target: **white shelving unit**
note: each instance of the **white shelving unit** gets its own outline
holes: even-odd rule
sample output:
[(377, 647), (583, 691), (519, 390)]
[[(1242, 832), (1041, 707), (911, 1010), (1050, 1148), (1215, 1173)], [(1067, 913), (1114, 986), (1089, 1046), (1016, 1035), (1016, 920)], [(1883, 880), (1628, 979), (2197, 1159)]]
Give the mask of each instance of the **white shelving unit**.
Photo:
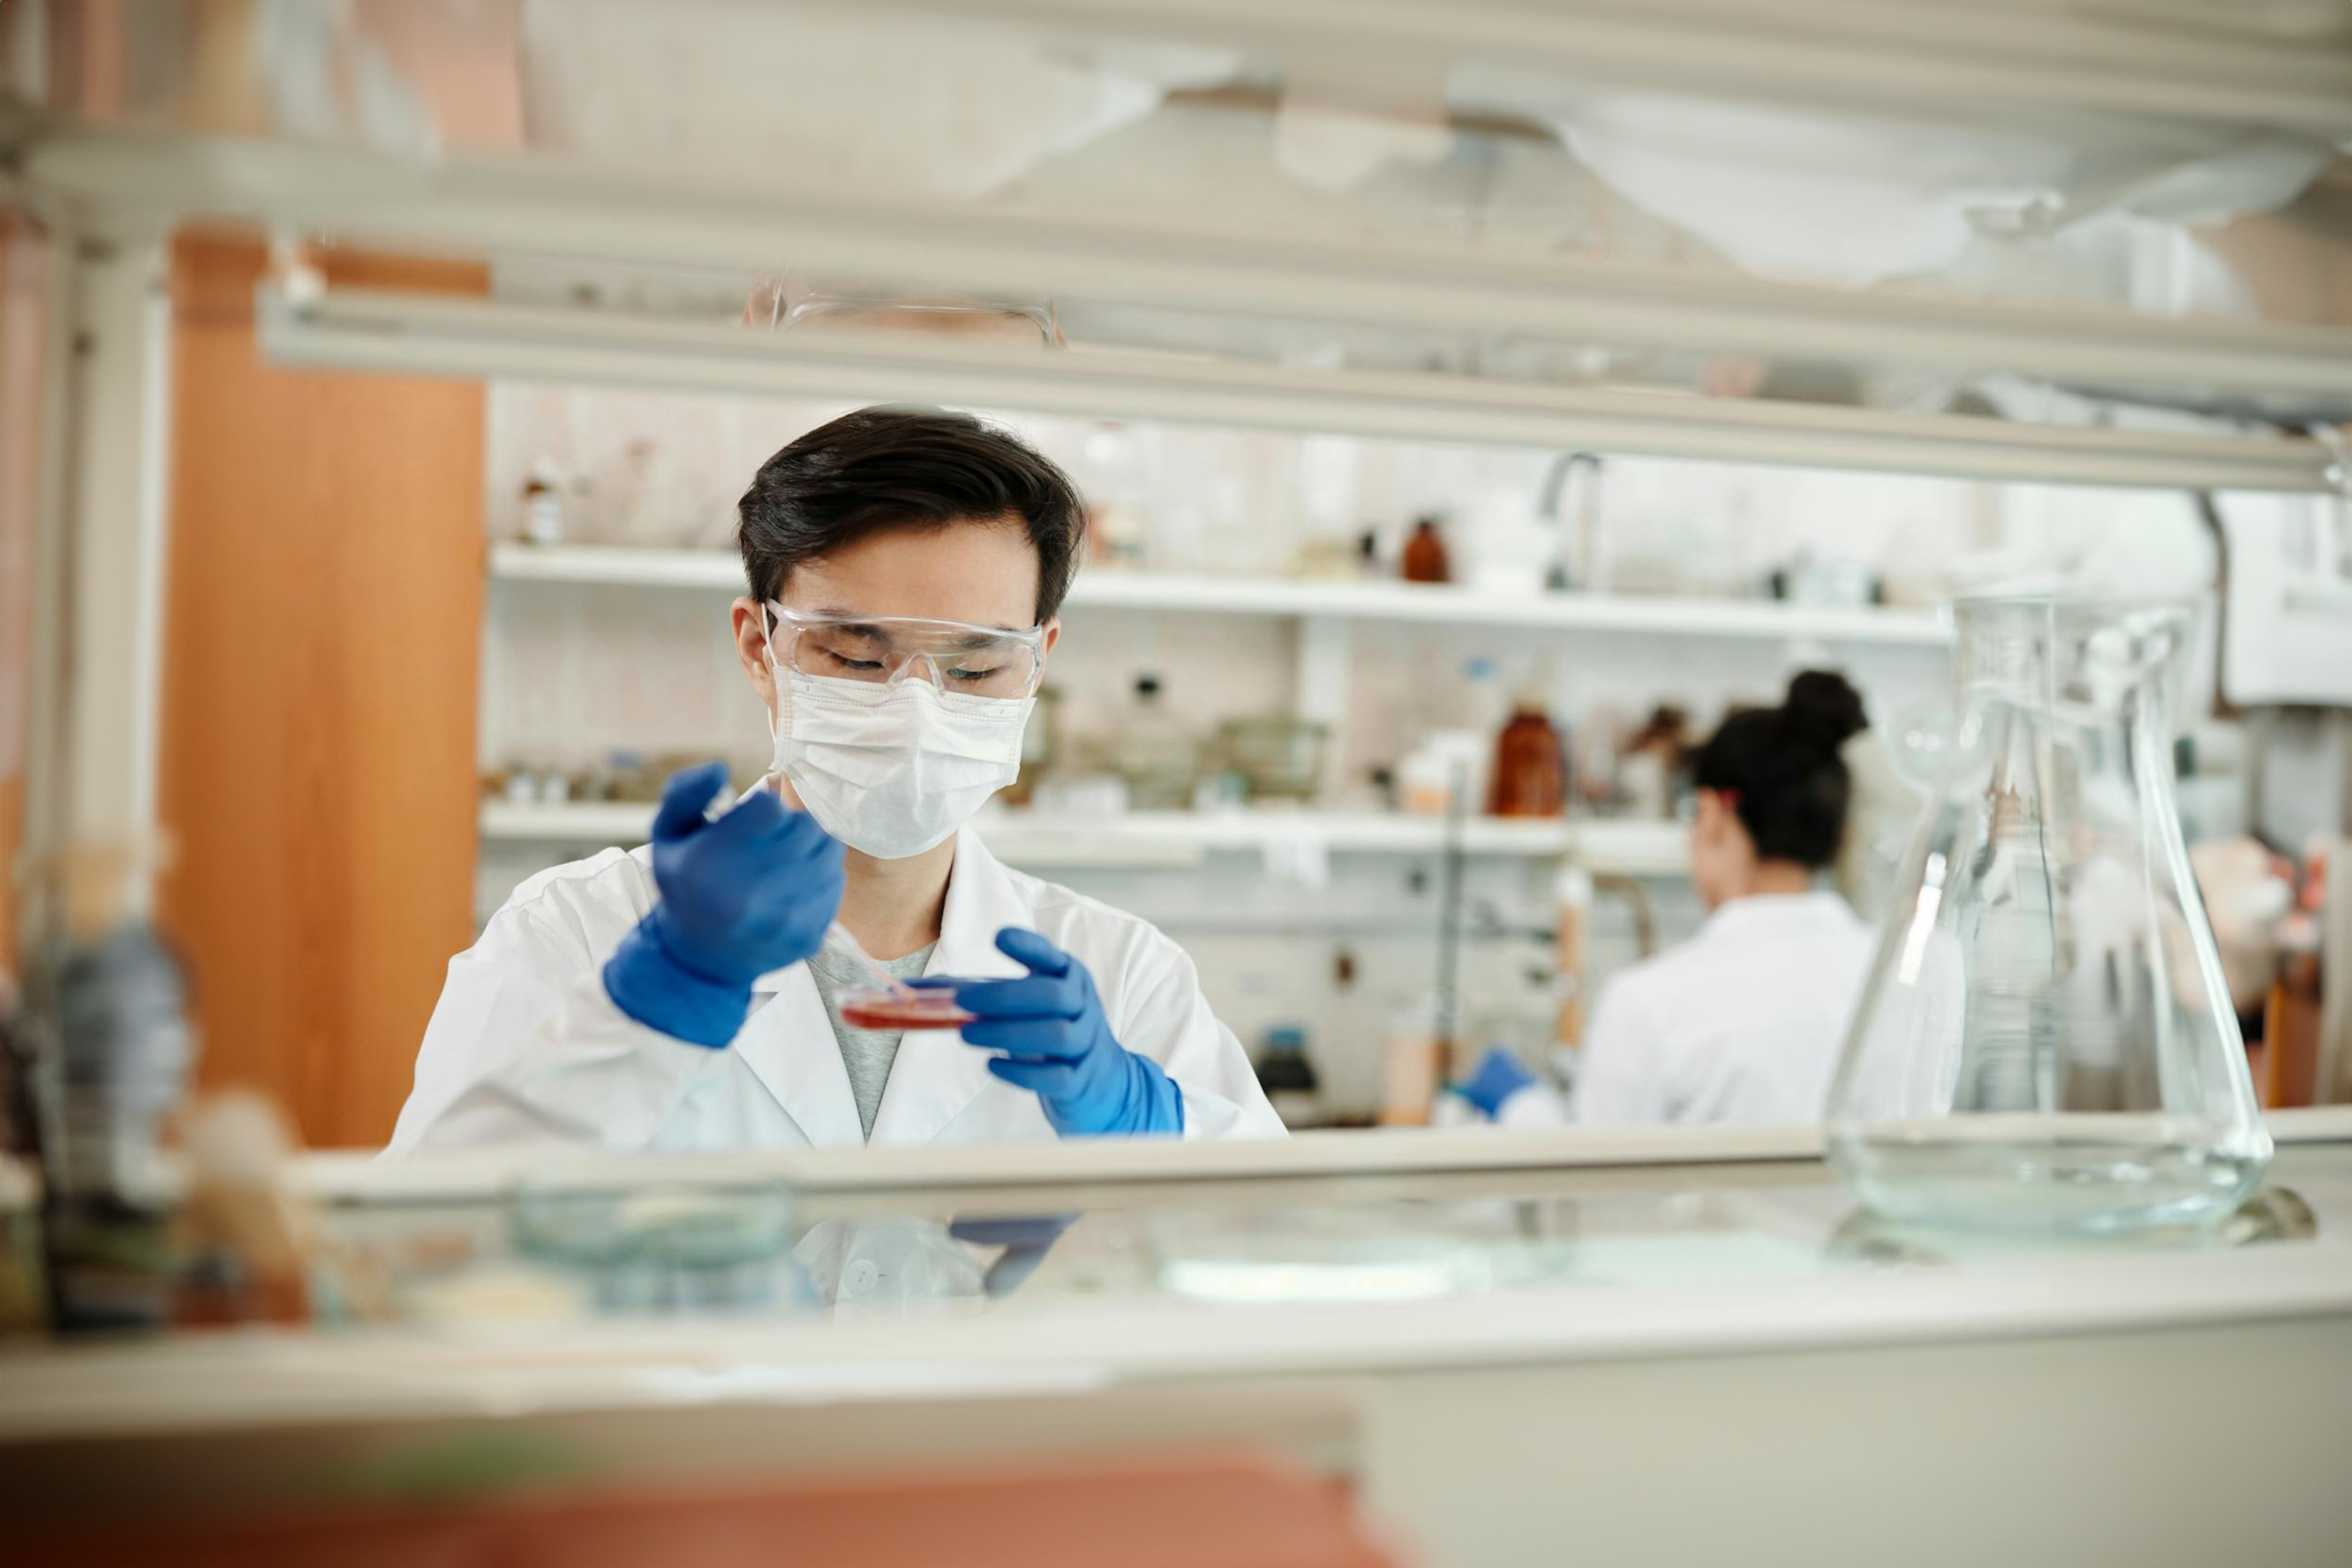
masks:
[[(1018, 812), (992, 814), (976, 824), (992, 850), (1010, 863), (1026, 868), (1147, 868), (1194, 866), (1211, 852), (1284, 853), (1303, 849), (1335, 854), (1433, 855), (1444, 848), (1448, 827), (1444, 818), (1417, 815), (1260, 809), (1221, 813), (1143, 813), (1079, 821), (1032, 819)], [(1687, 834), (1678, 823), (1610, 819), (1580, 821), (1477, 818), (1463, 825), (1463, 848), (1471, 856), (1553, 859), (1572, 854), (1592, 871), (1636, 876), (1680, 875), (1686, 863)], [(483, 840), (571, 847), (637, 845), (646, 837), (654, 808), (641, 804), (520, 805), (493, 801), (483, 805), (479, 826)]]
[[(1770, 637), (1920, 647), (1948, 647), (1952, 630), (1946, 617), (1921, 610), (1818, 608), (1762, 602), (1585, 594), (1495, 595), (1457, 587), (1384, 582), (1321, 581), (1097, 569), (1080, 572), (1067, 603), (1070, 607), (1337, 620), (1402, 620), (1433, 624), (1706, 637)], [(740, 562), (730, 552), (583, 545), (536, 546), (509, 542), (493, 546), (488, 565), (493, 577), (509, 581), (605, 584), (741, 593)]]
[[(1536, 633), (1797, 640), (1940, 649), (1951, 643), (1949, 621), (1936, 613), (1871, 608), (1823, 609), (1758, 602), (1551, 593), (1517, 598), (1451, 586), (1095, 570), (1081, 573), (1067, 603), (1072, 609), (1294, 618), (1300, 622), (1299, 716), (1331, 724), (1345, 720), (1350, 626), (1360, 620), (1513, 628)], [(1444, 820), (1414, 815), (1263, 809), (1220, 813), (1141, 813), (1080, 822), (1034, 820), (1018, 813), (989, 816), (980, 826), (992, 847), (1010, 863), (1034, 869), (1180, 868), (1200, 864), (1210, 853), (1395, 855), (1438, 854), (1446, 842)], [(737, 594), (743, 590), (740, 562), (730, 552), (583, 545), (538, 546), (507, 542), (491, 547), (488, 569), (500, 582)], [(1553, 859), (1572, 853), (1593, 871), (1647, 877), (1679, 876), (1686, 868), (1687, 835), (1678, 824), (1617, 820), (1567, 822), (1477, 818), (1465, 825), (1462, 847), (1471, 856)], [(583, 804), (525, 805), (487, 802), (480, 816), (484, 841), (572, 847), (641, 844), (651, 818), (649, 805)]]

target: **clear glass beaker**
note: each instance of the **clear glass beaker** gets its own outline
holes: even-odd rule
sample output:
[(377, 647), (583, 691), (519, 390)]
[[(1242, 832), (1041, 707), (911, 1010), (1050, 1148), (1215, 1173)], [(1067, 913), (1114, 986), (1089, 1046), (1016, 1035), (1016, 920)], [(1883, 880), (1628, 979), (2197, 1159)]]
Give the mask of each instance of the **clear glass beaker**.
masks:
[(2259, 1182), (2273, 1150), (2255, 1101), (2240, 1031), (2183, 843), (2172, 787), (2171, 687), (2195, 618), (2188, 606), (2054, 599), (1979, 599), (1958, 605), (1958, 727), (1905, 860), (1878, 949), (1826, 1107), (1831, 1161), (1868, 1207), (1895, 1224), (2094, 1234), (2215, 1220), (2231, 1211)]

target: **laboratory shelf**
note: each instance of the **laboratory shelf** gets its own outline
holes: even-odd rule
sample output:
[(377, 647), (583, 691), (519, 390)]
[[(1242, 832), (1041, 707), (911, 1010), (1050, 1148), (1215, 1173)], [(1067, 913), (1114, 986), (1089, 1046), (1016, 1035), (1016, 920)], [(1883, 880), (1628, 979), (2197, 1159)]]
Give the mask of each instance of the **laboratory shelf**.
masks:
[(492, 579), (648, 587), (723, 590), (740, 595), (747, 590), (741, 558), (732, 551), (578, 544), (542, 545), (504, 541), (491, 545), (488, 563)]
[(486, 801), (479, 815), (479, 835), (485, 840), (635, 846), (647, 839), (654, 809), (651, 804), (622, 803), (526, 804), (505, 801)]
[[(1097, 569), (1080, 573), (1066, 604), (1072, 608), (1357, 620), (1713, 637), (1772, 637), (1945, 647), (1953, 637), (1946, 616), (1916, 610), (1799, 606), (1760, 601), (1567, 593), (1500, 594), (1461, 587), (1381, 581), (1330, 581)], [(492, 577), (515, 581), (744, 591), (740, 562), (732, 552), (585, 545), (537, 546), (509, 542), (492, 546), (489, 563)]]
[[(1262, 809), (1215, 813), (1139, 813), (1090, 819), (1042, 821), (1016, 812), (986, 816), (974, 825), (993, 851), (1011, 864), (1030, 868), (1141, 868), (1193, 865), (1211, 851), (1288, 855), (1341, 853), (1410, 855), (1439, 853), (1445, 846), (1449, 826), (1441, 816)], [(1664, 821), (1479, 819), (1460, 825), (1464, 852), (1486, 858), (1559, 858), (1570, 853), (1593, 871), (1634, 876), (1676, 876), (1686, 865), (1687, 834), (1682, 825)], [(650, 805), (572, 803), (533, 805), (490, 801), (481, 807), (480, 834), (485, 841), (576, 846), (635, 845), (646, 837), (653, 809)]]

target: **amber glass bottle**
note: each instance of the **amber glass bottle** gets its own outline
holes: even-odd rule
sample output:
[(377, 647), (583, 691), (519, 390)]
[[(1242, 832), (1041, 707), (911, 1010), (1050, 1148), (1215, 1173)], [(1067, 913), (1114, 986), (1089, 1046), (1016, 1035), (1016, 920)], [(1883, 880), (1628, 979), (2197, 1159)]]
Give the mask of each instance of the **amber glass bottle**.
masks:
[(1523, 697), (1517, 701), (1510, 718), (1497, 736), (1490, 776), (1488, 812), (1499, 816), (1544, 817), (1561, 816), (1566, 804), (1568, 778), (1562, 742), (1539, 700)]
[(1451, 579), (1448, 554), (1434, 515), (1423, 515), (1416, 520), (1412, 531), (1402, 549), (1400, 565), (1402, 580), (1418, 583), (1448, 583)]

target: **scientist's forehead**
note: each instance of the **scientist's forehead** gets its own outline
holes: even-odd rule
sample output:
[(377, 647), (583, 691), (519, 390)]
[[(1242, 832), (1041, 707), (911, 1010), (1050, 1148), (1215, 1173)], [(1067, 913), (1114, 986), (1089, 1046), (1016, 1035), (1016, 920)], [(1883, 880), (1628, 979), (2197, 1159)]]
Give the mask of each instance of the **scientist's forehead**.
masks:
[(795, 610), (845, 619), (919, 618), (1013, 630), (1034, 626), (1039, 602), (1041, 563), (1025, 531), (992, 524), (953, 524), (936, 530), (890, 530), (849, 542), (793, 564), (782, 584), (781, 599)]

